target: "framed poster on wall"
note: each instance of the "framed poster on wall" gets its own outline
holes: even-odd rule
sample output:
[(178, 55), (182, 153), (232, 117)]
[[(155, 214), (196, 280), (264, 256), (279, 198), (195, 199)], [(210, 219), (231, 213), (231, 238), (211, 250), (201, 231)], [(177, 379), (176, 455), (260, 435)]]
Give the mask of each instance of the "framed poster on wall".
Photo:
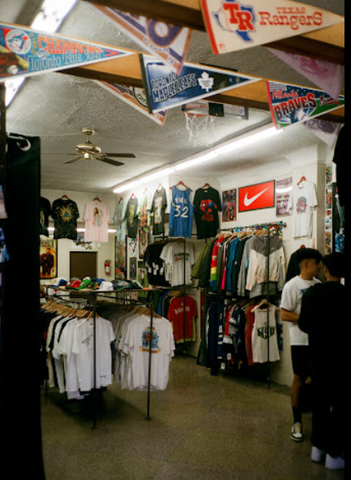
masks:
[(40, 279), (52, 279), (57, 277), (57, 240), (49, 237), (40, 236), (40, 253), (39, 251), (40, 259)]
[(275, 185), (276, 195), (276, 215), (280, 216), (291, 215), (288, 209), (289, 197), (291, 192), (293, 188), (293, 181), (292, 177), (290, 177), (285, 179), (277, 181)]
[(237, 197), (237, 193), (236, 189), (233, 189), (225, 191), (222, 194), (222, 222), (236, 221), (236, 209)]
[(275, 207), (275, 180), (239, 188), (239, 203), (238, 201), (239, 212), (243, 212), (248, 211)]

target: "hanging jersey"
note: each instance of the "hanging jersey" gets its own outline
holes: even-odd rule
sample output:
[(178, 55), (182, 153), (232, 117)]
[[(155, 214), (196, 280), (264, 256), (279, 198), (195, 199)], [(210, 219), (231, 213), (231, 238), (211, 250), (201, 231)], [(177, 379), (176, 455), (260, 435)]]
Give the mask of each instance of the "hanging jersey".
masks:
[[(254, 321), (252, 333), (252, 345), (253, 363), (261, 363), (278, 361), (280, 357), (278, 346), (277, 328), (276, 321), (276, 313), (278, 308), (273, 305), (269, 305), (268, 322), (267, 321), (267, 312), (266, 308), (262, 310), (258, 305), (253, 309), (254, 317)], [(268, 355), (268, 347), (267, 343), (269, 340), (269, 358)]]
[(172, 186), (172, 200), (170, 209), (169, 226), (169, 235), (172, 237), (191, 237), (193, 218), (193, 210), (194, 208), (190, 201), (190, 189), (188, 188), (184, 191), (179, 190), (176, 186)]

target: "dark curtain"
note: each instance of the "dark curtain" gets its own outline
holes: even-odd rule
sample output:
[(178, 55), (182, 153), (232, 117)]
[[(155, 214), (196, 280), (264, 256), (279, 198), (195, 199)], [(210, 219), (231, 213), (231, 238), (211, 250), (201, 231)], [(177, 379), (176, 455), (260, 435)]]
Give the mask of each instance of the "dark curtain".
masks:
[(9, 258), (2, 266), (2, 302), (0, 340), (0, 433), (1, 437), (0, 458), (1, 477), (8, 474), (10, 478), (30, 478), (41, 480), (45, 478), (42, 456), (40, 410), (39, 349), (40, 336), (38, 319), (39, 315), (39, 211), (40, 185), (40, 139), (36, 137), (22, 137), (21, 139), (7, 138), (8, 148), (6, 159), (5, 194), (5, 204), (8, 218), (2, 222)]

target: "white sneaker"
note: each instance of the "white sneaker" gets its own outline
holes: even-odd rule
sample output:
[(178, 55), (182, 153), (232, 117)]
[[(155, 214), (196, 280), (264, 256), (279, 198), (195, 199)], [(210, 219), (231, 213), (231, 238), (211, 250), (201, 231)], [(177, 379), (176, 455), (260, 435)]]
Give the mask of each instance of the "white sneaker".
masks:
[(291, 434), (290, 436), (293, 441), (299, 442), (303, 441), (302, 424), (299, 422), (297, 422), (292, 425)]
[(344, 469), (345, 467), (345, 460), (342, 456), (334, 457), (330, 456), (332, 455), (327, 454), (326, 456), (326, 460), (325, 467), (328, 469)]
[(314, 463), (315, 462), (319, 463), (325, 460), (325, 455), (326, 455), (325, 451), (314, 446), (312, 446), (311, 459)]

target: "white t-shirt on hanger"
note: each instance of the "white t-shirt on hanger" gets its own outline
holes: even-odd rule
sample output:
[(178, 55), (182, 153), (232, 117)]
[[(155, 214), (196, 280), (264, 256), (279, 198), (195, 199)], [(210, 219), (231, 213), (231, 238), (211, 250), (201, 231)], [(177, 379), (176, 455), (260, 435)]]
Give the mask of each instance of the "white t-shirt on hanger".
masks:
[[(72, 351), (76, 356), (77, 368), (79, 384), (79, 388), (81, 392), (89, 391), (94, 388), (94, 336), (93, 319), (89, 319), (77, 325), (74, 331), (72, 347)], [(96, 388), (106, 387), (112, 383), (112, 357), (111, 344), (115, 339), (115, 335), (112, 328), (111, 322), (101, 317), (96, 317)]]
[(313, 209), (318, 205), (315, 185), (313, 182), (305, 180), (301, 182), (293, 188), (293, 190), (289, 197), (288, 210), (292, 212), (293, 218), (293, 237), (312, 237), (312, 217)]

